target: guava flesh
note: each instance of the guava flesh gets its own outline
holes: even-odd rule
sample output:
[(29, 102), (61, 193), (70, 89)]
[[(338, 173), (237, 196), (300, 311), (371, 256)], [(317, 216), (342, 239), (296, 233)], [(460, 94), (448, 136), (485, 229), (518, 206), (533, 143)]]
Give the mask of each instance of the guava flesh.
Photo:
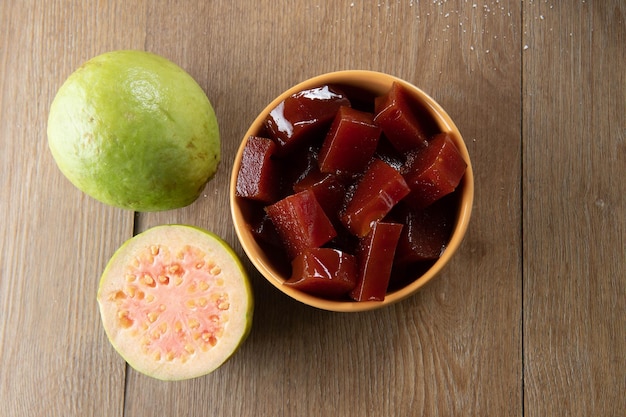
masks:
[(225, 242), (209, 232), (188, 226), (167, 225), (153, 228), (129, 240), (112, 257), (102, 276), (98, 293), (98, 301), (104, 328), (113, 346), (132, 367), (145, 374), (163, 380), (180, 380), (204, 375), (218, 368), (235, 352), (250, 330), (253, 308), (252, 295), (247, 276), (237, 257)]
[(180, 67), (163, 57), (143, 51), (113, 51), (94, 57), (72, 73), (60, 88), (51, 105), (48, 122), (48, 141), (51, 152), (62, 173), (79, 189), (98, 200), (117, 207), (138, 211), (157, 211), (173, 209), (189, 205), (198, 198), (206, 183), (216, 172), (220, 159), (220, 138), (216, 116), (207, 96), (193, 78)]

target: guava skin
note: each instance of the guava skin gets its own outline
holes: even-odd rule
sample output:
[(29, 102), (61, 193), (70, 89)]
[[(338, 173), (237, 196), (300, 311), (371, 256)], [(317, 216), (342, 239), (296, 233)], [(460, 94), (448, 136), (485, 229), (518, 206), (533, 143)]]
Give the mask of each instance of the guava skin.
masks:
[(79, 189), (101, 202), (124, 209), (143, 212), (169, 210), (189, 205), (198, 198), (206, 183), (214, 176), (220, 161), (220, 139), (218, 123), (212, 106), (203, 90), (190, 75), (177, 65), (162, 57), (148, 52), (127, 50), (108, 52), (91, 59), (71, 74), (61, 87), (51, 105), (48, 122), (48, 141), (51, 152), (62, 173)]

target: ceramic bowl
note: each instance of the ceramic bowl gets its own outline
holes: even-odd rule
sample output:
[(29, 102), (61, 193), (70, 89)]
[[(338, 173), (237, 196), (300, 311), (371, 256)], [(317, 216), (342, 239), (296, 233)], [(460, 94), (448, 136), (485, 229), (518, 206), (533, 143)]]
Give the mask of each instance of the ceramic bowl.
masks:
[[(466, 145), (458, 129), (446, 111), (431, 97), (414, 85), (391, 75), (377, 72), (361, 70), (346, 70), (319, 75), (302, 82), (286, 90), (267, 105), (254, 120), (245, 134), (234, 160), (230, 184), (230, 201), (232, 218), (238, 239), (251, 262), (266, 279), (279, 290), (288, 296), (310, 306), (324, 310), (340, 312), (354, 312), (372, 310), (391, 305), (414, 294), (436, 277), (449, 262), (459, 248), (466, 232), (470, 219), (474, 193), (474, 183), (472, 167)], [(401, 83), (409, 90), (415, 100), (421, 104), (435, 121), (440, 131), (451, 133), (460, 152), (467, 164), (467, 169), (457, 191), (459, 197), (456, 219), (450, 239), (443, 254), (428, 270), (419, 272), (413, 281), (401, 288), (387, 293), (384, 301), (341, 301), (325, 299), (302, 292), (283, 284), (289, 277), (284, 267), (279, 269), (255, 239), (246, 218), (246, 210), (240, 198), (236, 196), (237, 176), (241, 165), (243, 149), (248, 138), (253, 135), (258, 135), (262, 131), (265, 118), (274, 108), (286, 98), (300, 91), (329, 84), (340, 85), (348, 90), (365, 91), (373, 96), (385, 94), (390, 88), (393, 82)]]

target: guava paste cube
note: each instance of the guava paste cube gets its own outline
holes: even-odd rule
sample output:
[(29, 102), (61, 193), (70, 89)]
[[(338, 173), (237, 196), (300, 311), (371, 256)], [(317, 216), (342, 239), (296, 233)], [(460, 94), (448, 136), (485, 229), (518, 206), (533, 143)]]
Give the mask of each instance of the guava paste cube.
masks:
[(321, 172), (326, 173), (357, 174), (365, 170), (376, 149), (382, 129), (373, 122), (373, 114), (342, 106), (337, 113), (322, 145), (319, 155), (319, 167)]
[(350, 101), (340, 90), (327, 85), (319, 87), (306, 90), (294, 94), (281, 102), (273, 109), (265, 120), (264, 124), (267, 130), (276, 141), (279, 146), (279, 154), (284, 155), (290, 152), (295, 148), (308, 144), (313, 134), (328, 128), (340, 106), (350, 106)]
[(405, 204), (395, 213), (400, 213), (395, 219), (403, 222), (404, 226), (396, 248), (395, 263), (404, 264), (438, 259), (444, 251), (449, 241), (455, 220), (454, 215), (454, 202), (450, 199), (443, 199), (424, 209), (414, 209)]
[(280, 180), (278, 173), (278, 167), (272, 157), (275, 153), (277, 145), (271, 139), (254, 136), (249, 137), (243, 150), (241, 164), (238, 174), (236, 188), (236, 195), (242, 197), (267, 203), (275, 202), (278, 198), (278, 184)]
[(326, 298), (338, 298), (345, 295), (355, 287), (357, 279), (357, 262), (355, 256), (333, 248), (312, 248), (306, 250), (292, 260), (292, 276), (283, 284), (310, 294)]
[(322, 207), (324, 211), (331, 221), (338, 220), (337, 214), (344, 200), (346, 189), (345, 185), (333, 174), (325, 174), (318, 171), (320, 170), (312, 170), (292, 187), (295, 193), (309, 189), (314, 193), (318, 202)]
[(365, 173), (356, 186), (354, 193), (340, 218), (345, 227), (358, 237), (364, 237), (371, 231), (372, 223), (383, 219), (399, 201), (409, 194), (410, 190), (401, 174), (391, 166), (379, 159), (374, 159)]
[(320, 247), (336, 236), (336, 232), (332, 224), (317, 200), (312, 190), (308, 189), (289, 196), (265, 208), (269, 217), (282, 240), (288, 255), (292, 259), (307, 249)]
[(356, 287), (350, 292), (350, 297), (356, 301), (382, 301), (385, 297), (390, 279), (397, 242), (403, 229), (403, 225), (397, 223), (379, 222), (375, 222), (370, 233), (366, 237), (362, 239), (357, 255), (359, 270)]
[(455, 145), (449, 133), (441, 133), (434, 136), (427, 147), (409, 154), (405, 165), (401, 171), (407, 183), (412, 190), (407, 199), (414, 207), (421, 208), (426, 207), (442, 197), (454, 191), (459, 184), (465, 172), (467, 164)]
[(416, 115), (408, 97), (409, 93), (404, 86), (399, 83), (394, 82), (387, 94), (375, 98), (375, 116), (374, 120), (381, 128), (387, 138), (398, 151), (405, 152), (418, 148), (427, 146), (429, 137), (426, 121), (420, 119), (427, 115)]

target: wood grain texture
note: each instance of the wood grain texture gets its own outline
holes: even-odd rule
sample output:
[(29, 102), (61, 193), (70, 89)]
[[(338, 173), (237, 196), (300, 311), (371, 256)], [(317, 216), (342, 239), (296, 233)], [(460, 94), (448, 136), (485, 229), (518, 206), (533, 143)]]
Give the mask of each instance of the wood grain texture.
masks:
[(559, 415), (568, 416), (620, 416), (626, 413), (626, 268), (626, 188), (623, 181), (626, 173), (626, 58), (624, 46), (626, 39), (626, 5), (622, 2), (579, 2), (573, 5), (534, 3), (526, 4), (524, 11), (525, 32), (524, 81), (524, 314), (525, 414), (529, 416)]
[[(0, 274), (0, 416), (75, 416), (82, 415), (107, 416), (122, 415), (124, 397), (124, 361), (110, 349), (101, 326), (95, 298), (100, 273), (115, 249), (133, 232), (133, 214), (106, 207), (81, 194), (60, 174), (47, 147), (46, 128), (48, 109), (56, 90), (73, 69), (89, 56), (111, 46), (111, 38), (95, 30), (100, 19), (110, 19), (116, 11), (99, 4), (97, 9), (81, 8), (81, 3), (40, 7), (38, 2), (2, 2), (0, 6), (2, 21), (0, 76), (0, 136), (1, 140), (0, 169), (3, 186), (0, 192), (1, 245)], [(125, 39), (131, 42), (133, 33), (126, 31)]]
[[(626, 165), (626, 85), (624, 69), (625, 11), (620, 2), (484, 1), (272, 1), (214, 0), (105, 1), (31, 0), (0, 3), (0, 366), (0, 416), (318, 416), (451, 416), (623, 415), (626, 365), (624, 173)], [(477, 183), (472, 222), (462, 248), (440, 277), (417, 295), (387, 309), (368, 313), (342, 314), (319, 311), (287, 299), (253, 270), (236, 239), (227, 202), (232, 159), (248, 126), (265, 105), (284, 90), (308, 77), (339, 69), (368, 69), (387, 72), (412, 82), (439, 101), (455, 121), (467, 142)], [(207, 93), (217, 113), (222, 139), (222, 161), (218, 172), (195, 203), (179, 210), (137, 214), (107, 207), (81, 194), (60, 174), (48, 150), (45, 136), (48, 107), (63, 80), (86, 59), (110, 49), (145, 49), (168, 57), (189, 72)], [(126, 365), (105, 338), (95, 299), (99, 276), (113, 251), (133, 234), (164, 223), (185, 223), (209, 229), (223, 237), (242, 257), (251, 275), (256, 302), (253, 332), (235, 356), (213, 374), (188, 381), (166, 383), (146, 377)]]

